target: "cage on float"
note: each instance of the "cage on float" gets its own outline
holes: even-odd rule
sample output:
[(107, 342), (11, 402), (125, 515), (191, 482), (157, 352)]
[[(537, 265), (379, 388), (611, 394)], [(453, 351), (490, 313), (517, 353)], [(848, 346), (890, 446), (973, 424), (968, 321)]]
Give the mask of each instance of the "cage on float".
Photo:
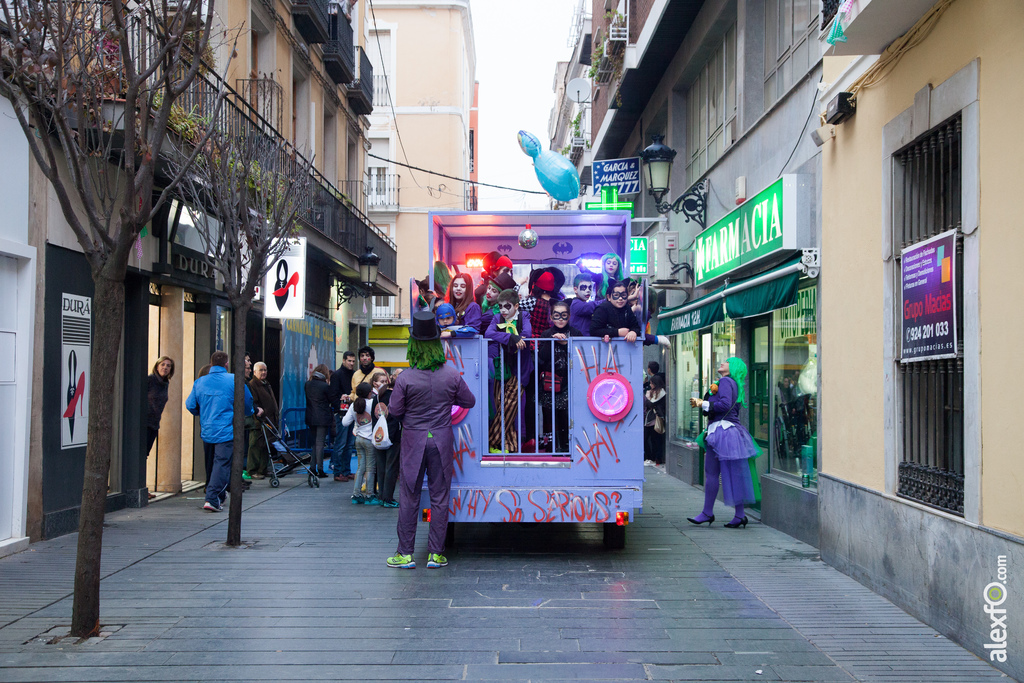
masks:
[[(625, 540), (625, 526), (642, 506), (642, 484), (644, 480), (642, 375), (643, 364), (642, 333), (632, 344), (620, 338), (607, 342), (595, 337), (570, 337), (564, 347), (568, 353), (568, 443), (559, 445), (553, 434), (544, 432), (544, 386), (537, 368), (542, 354), (556, 353), (551, 339), (539, 339), (540, 329), (530, 339), (535, 381), (521, 389), (525, 395), (515, 416), (518, 438), (511, 442), (505, 436), (507, 423), (501, 421), (497, 452), (493, 448), (491, 409), (503, 421), (507, 409), (502, 391), (494, 392), (489, 375), (488, 341), (482, 336), (444, 339), (447, 361), (458, 369), (478, 400), (474, 409), (453, 411), (455, 459), (450, 505), (449, 532), (455, 522), (602, 523), (606, 546), (623, 547)], [(562, 294), (572, 296), (572, 280), (581, 267), (598, 273), (601, 255), (610, 252), (620, 255), (626, 274), (629, 270), (630, 212), (551, 211), (547, 212), (441, 212), (429, 214), (428, 244), (430, 289), (434, 289), (434, 263), (440, 261), (480, 281), (482, 255), (495, 250), (507, 256), (518, 266), (546, 267), (557, 264), (567, 275)], [(518, 236), (528, 223), (538, 235), (537, 245), (527, 249), (519, 244)], [(548, 382), (551, 402), (556, 405), (555, 382)], [(549, 422), (553, 430), (561, 414), (557, 410)], [(424, 489), (421, 508), (429, 508), (429, 497)], [(503, 347), (498, 360), (502, 367), (506, 360)]]

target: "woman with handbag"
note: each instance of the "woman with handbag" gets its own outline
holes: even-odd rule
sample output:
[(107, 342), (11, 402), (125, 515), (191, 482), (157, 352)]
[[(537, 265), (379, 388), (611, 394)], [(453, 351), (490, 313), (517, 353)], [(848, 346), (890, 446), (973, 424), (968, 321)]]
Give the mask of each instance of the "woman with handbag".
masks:
[(762, 452), (740, 420), (739, 413), (745, 399), (744, 383), (747, 373), (746, 365), (741, 359), (733, 357), (721, 363), (718, 369), (721, 379), (702, 400), (691, 397), (691, 406), (698, 407), (708, 415), (708, 428), (697, 440), (705, 449), (705, 499), (703, 511), (695, 518), (687, 519), (696, 526), (706, 522), (710, 525), (715, 519), (713, 511), (719, 488), (719, 476), (725, 504), (736, 508), (734, 518), (724, 525), (729, 528), (745, 527), (748, 520), (744, 513), (744, 505), (754, 503), (755, 499), (749, 459), (757, 457)]
[[(539, 342), (538, 358), (540, 386), (539, 391), (542, 410), (544, 436), (542, 440), (547, 440), (547, 448), (540, 449), (550, 452), (552, 439), (554, 443), (554, 452), (561, 454), (569, 454), (568, 379), (569, 353), (567, 339), (571, 336), (582, 336), (581, 332), (569, 325), (570, 303), (561, 299), (551, 305), (550, 316), (552, 325), (542, 333), (541, 337), (555, 340), (550, 342)], [(552, 432), (552, 423), (554, 423), (553, 438), (549, 436)]]
[(644, 438), (645, 464), (656, 465), (664, 465), (664, 445), (666, 392), (664, 388), (664, 381), (661, 376), (654, 374), (650, 380), (650, 387), (644, 394)]

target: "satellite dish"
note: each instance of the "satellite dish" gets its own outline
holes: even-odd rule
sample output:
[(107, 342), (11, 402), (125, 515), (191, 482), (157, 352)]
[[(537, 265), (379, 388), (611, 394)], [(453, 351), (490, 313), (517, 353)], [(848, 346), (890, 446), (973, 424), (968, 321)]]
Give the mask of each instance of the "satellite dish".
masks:
[(589, 101), (591, 93), (591, 85), (587, 78), (580, 77), (570, 80), (566, 87), (565, 93), (568, 98), (580, 104), (583, 102)]

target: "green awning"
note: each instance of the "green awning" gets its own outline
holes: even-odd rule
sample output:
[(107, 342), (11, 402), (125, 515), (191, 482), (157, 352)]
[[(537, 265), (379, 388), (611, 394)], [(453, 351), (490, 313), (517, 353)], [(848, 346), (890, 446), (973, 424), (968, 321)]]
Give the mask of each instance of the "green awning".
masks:
[(657, 329), (657, 335), (670, 335), (693, 331), (724, 320), (724, 314), (722, 298), (723, 288), (700, 299), (663, 312), (659, 318)]
[[(754, 316), (790, 306), (797, 302), (798, 282), (802, 273), (794, 267), (801, 262), (796, 258), (771, 271), (746, 281), (731, 283), (725, 290), (725, 309), (729, 317), (735, 319)], [(752, 286), (746, 284), (755, 279), (764, 281)], [(780, 273), (775, 277), (771, 276), (776, 273)]]

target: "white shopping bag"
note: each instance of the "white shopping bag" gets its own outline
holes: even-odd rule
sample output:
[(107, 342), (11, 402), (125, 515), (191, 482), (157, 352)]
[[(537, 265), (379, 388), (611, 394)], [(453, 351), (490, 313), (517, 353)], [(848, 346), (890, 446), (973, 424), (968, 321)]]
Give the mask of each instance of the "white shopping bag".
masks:
[(381, 414), (374, 425), (372, 443), (375, 448), (381, 450), (386, 450), (392, 446), (392, 442), (390, 438), (389, 430), (385, 414)]

